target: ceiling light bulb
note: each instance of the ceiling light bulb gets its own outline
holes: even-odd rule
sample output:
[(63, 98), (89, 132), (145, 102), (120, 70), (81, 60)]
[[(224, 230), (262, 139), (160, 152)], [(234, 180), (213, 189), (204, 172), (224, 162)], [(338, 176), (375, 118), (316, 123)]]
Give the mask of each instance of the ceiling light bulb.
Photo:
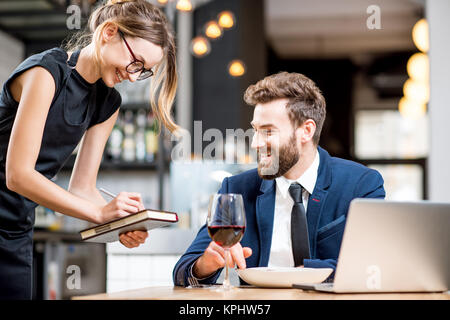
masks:
[(425, 115), (427, 109), (426, 104), (406, 98), (407, 97), (402, 97), (399, 102), (399, 111), (403, 117), (413, 119), (419, 118)]
[(178, 0), (177, 5), (176, 3), (176, 8), (181, 11), (185, 11), (187, 12), (192, 10), (192, 4), (190, 0)]
[(233, 27), (235, 23), (235, 19), (234, 14), (230, 11), (224, 11), (218, 14), (218, 22), (219, 26), (225, 29), (229, 29)]
[(427, 20), (423, 18), (418, 21), (414, 26), (412, 30), (412, 35), (413, 41), (416, 46), (420, 51), (424, 52), (428, 52), (429, 48), (429, 32)]
[(427, 55), (423, 53), (414, 53), (409, 59), (407, 63), (407, 72), (410, 78), (420, 81), (427, 82), (429, 78), (429, 59)]
[(222, 34), (222, 29), (218, 24), (216, 21), (209, 21), (205, 26), (205, 35), (210, 38), (212, 39), (216, 39), (220, 37)]
[(200, 36), (198, 36), (191, 41), (191, 51), (194, 56), (198, 57), (202, 57), (207, 55), (210, 51), (210, 44), (207, 38)]
[(408, 79), (405, 83), (403, 87), (404, 96), (409, 99), (415, 101), (417, 101), (423, 103), (428, 103), (430, 94), (430, 91), (428, 83), (411, 79)]
[(245, 72), (245, 67), (244, 63), (240, 60), (234, 60), (229, 63), (228, 68), (229, 74), (234, 77), (239, 77), (246, 73)]

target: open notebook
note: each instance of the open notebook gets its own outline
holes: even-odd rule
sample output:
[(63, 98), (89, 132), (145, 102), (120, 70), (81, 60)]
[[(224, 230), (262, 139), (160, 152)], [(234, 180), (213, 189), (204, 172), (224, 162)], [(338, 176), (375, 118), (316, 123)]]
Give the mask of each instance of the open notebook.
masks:
[(146, 209), (137, 213), (111, 221), (107, 223), (103, 224), (80, 231), (80, 234), (83, 241), (91, 242), (104, 243), (118, 241), (120, 234), (130, 231), (145, 231), (169, 225), (169, 224), (178, 222), (178, 217), (176, 213), (172, 212), (152, 210), (150, 209)]

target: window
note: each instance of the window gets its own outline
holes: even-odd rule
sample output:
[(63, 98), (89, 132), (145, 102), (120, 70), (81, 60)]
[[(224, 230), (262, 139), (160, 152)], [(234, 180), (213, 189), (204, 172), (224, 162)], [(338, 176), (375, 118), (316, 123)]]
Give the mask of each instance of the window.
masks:
[(426, 181), (426, 157), (428, 153), (428, 118), (404, 119), (397, 110), (358, 110), (355, 115), (355, 154), (357, 161), (377, 170), (381, 173), (385, 181), (386, 199), (392, 200), (413, 201), (427, 198)]

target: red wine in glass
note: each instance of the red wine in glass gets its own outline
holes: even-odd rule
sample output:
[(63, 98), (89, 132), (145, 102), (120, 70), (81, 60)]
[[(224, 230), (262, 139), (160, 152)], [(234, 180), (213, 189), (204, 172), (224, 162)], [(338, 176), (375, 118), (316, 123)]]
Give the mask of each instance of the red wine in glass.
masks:
[(220, 246), (224, 248), (230, 248), (241, 240), (244, 234), (245, 230), (245, 226), (237, 225), (221, 225), (217, 226), (208, 226), (208, 232), (213, 241), (214, 241)]
[(230, 258), (230, 248), (240, 242), (244, 234), (246, 223), (245, 210), (242, 195), (229, 193), (230, 194), (217, 194), (212, 196), (208, 210), (207, 225), (209, 235), (213, 241), (224, 249), (225, 271), (224, 281), (222, 287), (218, 290), (223, 291), (230, 290), (232, 287), (229, 280), (228, 262)]

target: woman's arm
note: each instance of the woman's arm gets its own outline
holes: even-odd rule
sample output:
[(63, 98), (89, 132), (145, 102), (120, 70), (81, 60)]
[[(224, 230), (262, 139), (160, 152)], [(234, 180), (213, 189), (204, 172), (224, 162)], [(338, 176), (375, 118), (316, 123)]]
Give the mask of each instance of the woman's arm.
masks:
[(106, 202), (99, 192), (96, 186), (97, 176), (106, 142), (117, 119), (119, 111), (118, 109), (109, 119), (88, 129), (81, 142), (68, 187), (68, 191), (73, 194), (103, 206), (107, 204)]
[(110, 204), (104, 206), (79, 197), (65, 190), (34, 169), (40, 151), (42, 138), (48, 113), (55, 91), (55, 83), (50, 73), (42, 67), (35, 67), (28, 70), (14, 80), (13, 84), (15, 93), (21, 96), (13, 96), (19, 104), (12, 130), (6, 160), (6, 180), (8, 188), (35, 202), (55, 211), (81, 219), (96, 223), (100, 223), (129, 214), (129, 206), (125, 202)]
[[(106, 205), (106, 202), (99, 192), (96, 186), (97, 176), (106, 142), (117, 119), (119, 111), (118, 109), (109, 119), (90, 128), (86, 133), (81, 143), (72, 173), (69, 185), (69, 192), (100, 205)], [(135, 247), (144, 242), (148, 235), (148, 232), (137, 231), (119, 235), (122, 244), (130, 248)], [(137, 193), (129, 193), (123, 192), (119, 194), (118, 198), (125, 195), (129, 198), (124, 200), (129, 202), (140, 210), (144, 209), (142, 202), (141, 195)]]

